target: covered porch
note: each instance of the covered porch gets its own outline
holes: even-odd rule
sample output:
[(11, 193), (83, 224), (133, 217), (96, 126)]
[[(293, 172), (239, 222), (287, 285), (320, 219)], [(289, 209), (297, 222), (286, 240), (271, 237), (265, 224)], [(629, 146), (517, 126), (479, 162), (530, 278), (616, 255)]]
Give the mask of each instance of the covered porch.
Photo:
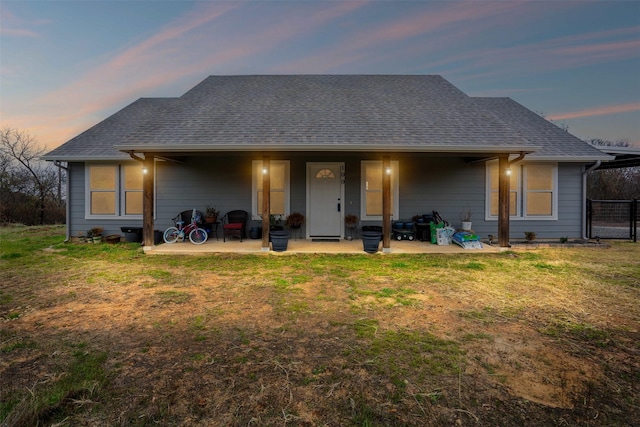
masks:
[[(343, 161), (347, 158), (352, 164), (362, 158), (377, 159), (381, 163), (380, 220), (374, 222), (381, 225), (383, 240), (381, 246), (382, 252), (419, 253), (435, 251), (428, 243), (422, 246), (416, 242), (409, 242), (409, 246), (395, 242), (391, 245), (392, 202), (392, 159), (401, 158), (405, 161), (412, 156), (433, 154), (442, 159), (452, 158), (464, 160), (465, 165), (483, 164), (487, 161), (497, 159), (499, 163), (499, 185), (497, 233), (499, 247), (509, 247), (509, 174), (511, 165), (523, 159), (531, 150), (514, 152), (512, 147), (507, 149), (485, 148), (451, 150), (444, 151), (441, 147), (433, 150), (416, 149), (411, 153), (391, 153), (385, 150), (375, 151), (364, 157), (361, 152), (353, 149), (338, 153)], [(157, 159), (169, 164), (180, 161), (175, 153), (157, 153), (145, 152), (137, 153), (132, 150), (128, 152), (131, 157), (143, 163), (145, 173), (143, 180), (143, 241), (147, 247), (154, 241), (156, 196), (155, 189)], [(272, 157), (289, 159), (292, 155), (296, 159), (298, 169), (303, 165), (312, 164), (306, 158), (294, 156), (298, 151), (285, 153), (264, 151), (259, 154), (251, 150), (254, 157), (261, 158), (259, 177), (255, 179), (261, 182), (261, 191), (264, 196), (259, 199), (252, 217), (261, 217), (260, 223), (262, 230), (268, 230), (270, 226), (271, 206), (271, 175)], [(336, 173), (340, 178), (340, 193), (337, 198), (337, 204), (328, 203), (324, 205), (332, 207), (337, 206), (339, 232), (329, 233), (325, 237), (337, 237), (344, 235), (341, 224), (347, 202), (345, 198), (345, 181), (350, 181), (350, 197), (356, 200), (354, 210), (359, 213), (362, 201), (358, 198), (361, 188), (360, 177), (351, 175), (346, 178), (343, 173)], [(336, 248), (328, 242), (314, 242), (308, 241), (309, 245), (294, 244), (290, 251), (340, 253), (345, 252), (362, 251), (362, 246), (352, 249), (342, 245)], [(309, 201), (314, 199), (309, 191), (308, 176), (298, 176), (298, 182), (307, 182), (307, 187), (298, 191), (297, 206), (308, 216), (314, 211)], [(256, 251), (270, 251), (268, 233), (263, 233), (261, 242), (255, 242)], [(221, 247), (214, 243), (208, 242), (205, 249), (198, 249), (194, 251), (224, 252), (233, 250)], [(251, 176), (247, 174), (246, 179), (238, 178), (232, 184), (238, 186), (238, 182), (251, 182)], [(251, 252), (250, 245), (235, 248), (240, 252)], [(405, 182), (409, 188), (413, 180), (409, 175)], [(315, 237), (323, 237), (325, 234), (303, 233)], [(449, 251), (454, 250), (441, 248), (434, 252)], [(351, 167), (358, 174), (362, 172), (356, 167)], [(241, 194), (245, 189), (240, 189), (234, 194)], [(396, 188), (396, 203), (400, 196)], [(250, 206), (240, 206), (248, 211)], [(306, 199), (306, 210), (302, 205)], [(229, 155), (223, 150), (222, 155)]]
[[(162, 244), (155, 246), (144, 246), (145, 253), (152, 255), (190, 255), (219, 253), (270, 254), (268, 253), (281, 255), (305, 253), (334, 254), (366, 254), (363, 249), (363, 242), (359, 239), (350, 240), (340, 239), (336, 241), (313, 241), (309, 239), (289, 239), (287, 251), (283, 252), (264, 251), (262, 247), (263, 243), (260, 239), (246, 239), (242, 241), (236, 239), (224, 241), (212, 238), (201, 245), (195, 245), (188, 242), (179, 242), (171, 244)], [(482, 249), (464, 249), (456, 244), (444, 245), (439, 245), (428, 242), (402, 240), (398, 241), (393, 240), (387, 253), (396, 254), (430, 254), (495, 253), (500, 252), (501, 248), (483, 242)], [(385, 252), (379, 251), (375, 256)]]

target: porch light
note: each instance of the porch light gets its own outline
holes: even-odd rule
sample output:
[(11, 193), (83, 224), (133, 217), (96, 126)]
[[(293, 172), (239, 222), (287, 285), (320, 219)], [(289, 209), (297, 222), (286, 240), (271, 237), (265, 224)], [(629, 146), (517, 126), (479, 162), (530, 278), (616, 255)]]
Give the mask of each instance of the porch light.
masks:
[(149, 173), (148, 172), (148, 168), (144, 167), (142, 169), (142, 173), (145, 174)]
[(391, 175), (392, 170), (391, 169), (389, 166), (387, 169), (386, 167), (386, 173), (387, 175)]
[(511, 176), (512, 170), (511, 172), (511, 168), (507, 168), (505, 171), (505, 172), (507, 176)]
[(267, 168), (263, 168), (262, 171), (262, 172), (264, 175), (268, 174), (268, 170)]

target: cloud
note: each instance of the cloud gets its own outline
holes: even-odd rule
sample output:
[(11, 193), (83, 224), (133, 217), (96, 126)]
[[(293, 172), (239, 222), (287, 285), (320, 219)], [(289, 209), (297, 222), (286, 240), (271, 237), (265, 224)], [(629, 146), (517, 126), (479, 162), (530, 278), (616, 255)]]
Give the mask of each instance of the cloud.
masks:
[(307, 34), (363, 6), (367, 2), (335, 2), (308, 15), (305, 7), (297, 9), (293, 6), (284, 13), (277, 14), (274, 22), (270, 25), (246, 26), (233, 33), (227, 31), (236, 21), (229, 15), (247, 13), (243, 10), (244, 2), (198, 2), (194, 8), (173, 20), (145, 39), (128, 47), (98, 63), (69, 82), (45, 94), (30, 104), (29, 113), (17, 114), (7, 118), (15, 126), (32, 131), (47, 140), (46, 145), (53, 146), (58, 145), (126, 104), (141, 96), (149, 96), (181, 79), (196, 76), (202, 78), (203, 74), (215, 69), (221, 69), (241, 60), (263, 54), (283, 43), (294, 41), (303, 34)]
[(59, 99), (64, 99), (66, 104), (75, 106), (78, 114), (88, 114), (130, 100), (134, 93), (147, 94), (151, 91), (184, 77), (196, 74), (200, 75), (214, 67), (220, 67), (236, 60), (261, 53), (286, 40), (295, 39), (302, 31), (308, 31), (360, 6), (360, 2), (337, 3), (314, 14), (307, 20), (296, 20), (286, 16), (280, 16), (280, 22), (273, 25), (254, 29), (248, 28), (234, 34), (233, 43), (217, 43), (214, 22), (219, 21), (216, 25), (223, 26), (223, 18), (243, 5), (237, 2), (197, 3), (196, 8), (177, 18), (158, 32), (139, 43), (124, 50), (109, 60), (100, 64), (72, 82), (49, 93), (39, 100), (44, 104), (59, 104)]
[(36, 20), (28, 21), (19, 17), (13, 13), (4, 5), (0, 4), (0, 35), (10, 37), (20, 37), (37, 38), (42, 35), (33, 29), (37, 27), (50, 23), (50, 20)]
[[(383, 2), (371, 1), (307, 2), (195, 2), (193, 8), (176, 17), (147, 37), (100, 58), (83, 58), (83, 64), (93, 60), (93, 66), (77, 75), (69, 74), (69, 81), (20, 107), (16, 102), (11, 108), (25, 112), (12, 118), (17, 123), (37, 123), (38, 132), (48, 130), (45, 137), (61, 142), (141, 96), (167, 96), (181, 95), (176, 87), (190, 88), (195, 78), (202, 79), (207, 74), (239, 74), (254, 70), (258, 73), (396, 72), (411, 73), (437, 72), (459, 81), (467, 79), (486, 80), (514, 74), (524, 75), (610, 62), (638, 56), (640, 28), (635, 27), (580, 34), (514, 46), (517, 41), (498, 39), (499, 34), (508, 34), (560, 12), (581, 7), (577, 2), (550, 2), (541, 7), (538, 2), (429, 2), (426, 8), (419, 2), (407, 2), (405, 7), (394, 8)], [(22, 37), (35, 37), (38, 22), (26, 23), (13, 16), (2, 18), (2, 31), (24, 31)]]
[[(415, 72), (422, 73), (426, 69), (433, 70), (439, 66), (457, 62), (482, 59), (485, 53), (479, 53), (477, 48), (470, 53), (455, 55), (459, 51), (467, 51), (469, 45), (489, 34), (495, 34), (497, 26), (506, 32), (517, 27), (525, 20), (534, 20), (540, 16), (571, 7), (572, 2), (555, 2), (542, 9), (532, 2), (429, 2), (429, 7), (407, 8), (405, 14), (397, 14), (381, 20), (374, 20), (369, 24), (354, 25), (350, 30), (349, 35), (331, 44), (313, 50), (310, 54), (282, 64), (277, 69), (282, 70), (314, 69), (318, 72), (326, 72), (357, 63), (361, 69), (382, 64), (396, 64), (400, 61), (407, 62)], [(428, 58), (428, 62), (418, 66), (420, 58)], [(452, 69), (459, 69), (464, 67), (455, 65)], [(496, 57), (490, 63), (495, 66)], [(463, 66), (468, 70), (468, 64)]]
[[(598, 39), (612, 36), (613, 32), (585, 34), (578, 37), (567, 37), (544, 40), (539, 42), (509, 47), (476, 49), (472, 51), (465, 51), (456, 55), (449, 55), (438, 61), (431, 61), (428, 65), (433, 69), (449, 69), (448, 75), (453, 75), (457, 72), (468, 75), (481, 73), (486, 77), (498, 77), (506, 75), (521, 74), (529, 75), (547, 72), (567, 70), (633, 59), (640, 57), (640, 39), (637, 38), (638, 28), (626, 28), (617, 32), (618, 36), (626, 35), (629, 39), (615, 41)], [(495, 66), (500, 63), (500, 67)]]
[[(16, 115), (10, 118), (14, 127), (31, 121), (29, 128), (38, 133), (42, 130), (49, 129), (45, 136), (51, 145), (63, 142), (84, 128), (91, 125), (106, 112), (111, 113), (118, 107), (154, 90), (193, 72), (192, 68), (175, 59), (175, 55), (167, 55), (168, 46), (196, 29), (219, 19), (235, 8), (236, 4), (230, 2), (198, 3), (194, 9), (175, 19), (155, 34), (140, 42), (121, 51), (78, 76), (72, 76), (72, 81), (45, 94), (31, 104), (29, 117)], [(38, 125), (33, 126), (34, 120)]]
[(40, 36), (38, 33), (32, 30), (21, 28), (13, 28), (1, 26), (0, 29), (0, 34), (4, 36), (25, 37), (30, 37), (35, 38)]
[(640, 102), (636, 103), (630, 103), (626, 104), (603, 106), (571, 112), (557, 113), (549, 115), (549, 120), (564, 120), (589, 117), (602, 116), (639, 111), (640, 111)]

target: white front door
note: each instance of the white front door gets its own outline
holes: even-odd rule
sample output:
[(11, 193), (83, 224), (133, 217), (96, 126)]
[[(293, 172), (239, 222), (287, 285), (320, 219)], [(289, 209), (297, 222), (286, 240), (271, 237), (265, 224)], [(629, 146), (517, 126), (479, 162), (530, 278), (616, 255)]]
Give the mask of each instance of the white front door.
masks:
[(344, 206), (344, 195), (343, 178), (344, 163), (307, 163), (307, 217), (308, 237), (338, 237), (342, 235), (342, 229)]

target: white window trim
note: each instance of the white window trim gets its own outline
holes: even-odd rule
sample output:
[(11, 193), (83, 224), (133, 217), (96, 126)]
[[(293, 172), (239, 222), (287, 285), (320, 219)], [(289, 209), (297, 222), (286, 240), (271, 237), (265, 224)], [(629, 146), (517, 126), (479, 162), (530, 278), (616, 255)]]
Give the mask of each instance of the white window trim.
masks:
[[(252, 160), (252, 191), (251, 195), (252, 207), (252, 220), (262, 220), (262, 207), (257, 205), (257, 197), (258, 179), (262, 179), (262, 175), (257, 173), (257, 171), (262, 169), (262, 160)], [(270, 165), (278, 164), (280, 165), (284, 165), (285, 174), (284, 207), (285, 211), (283, 221), (290, 212), (290, 161), (286, 160), (270, 160)]]
[[(546, 220), (557, 220), (558, 214), (558, 168), (557, 163), (554, 164), (544, 163), (544, 165), (551, 166), (553, 167), (552, 174), (552, 178), (553, 182), (552, 187), (552, 207), (551, 205), (552, 215), (527, 215), (527, 199), (526, 194), (530, 191), (524, 190), (524, 183), (522, 186), (523, 189), (522, 194), (522, 215), (523, 219), (539, 220), (537, 219)], [(528, 166), (537, 165), (543, 165), (543, 163), (526, 163), (522, 165), (522, 181), (526, 183)], [(530, 193), (547, 193), (548, 191), (531, 190)]]
[[(366, 176), (365, 169), (367, 165), (382, 165), (382, 161), (363, 160), (361, 163), (361, 169), (360, 173), (361, 177), (361, 199), (360, 208), (361, 220), (372, 221), (382, 221), (382, 215), (366, 215)], [(395, 160), (390, 162), (392, 173), (392, 188), (391, 188), (393, 204), (393, 214), (391, 219), (397, 219), (399, 211), (399, 161)]]
[[(122, 183), (122, 178), (123, 170), (122, 166), (127, 165), (131, 165), (134, 163), (108, 163), (90, 162), (86, 163), (84, 172), (85, 176), (85, 219), (102, 219), (106, 220), (111, 219), (134, 219), (139, 220), (143, 218), (143, 214), (129, 215), (123, 214), (125, 207), (124, 203), (125, 197), (124, 185)], [(92, 166), (110, 166), (117, 168), (115, 188), (116, 197), (115, 204), (115, 213), (112, 215), (104, 215), (106, 214), (95, 215), (91, 214), (91, 194), (92, 192), (90, 186), (90, 170)]]
[[(516, 213), (510, 213), (510, 220), (516, 221), (529, 220), (554, 221), (558, 219), (558, 194), (559, 190), (558, 171), (558, 164), (555, 162), (551, 163), (543, 162), (522, 162), (511, 168), (513, 173), (517, 173), (517, 180)], [(526, 196), (527, 192), (525, 182), (526, 182), (527, 166), (534, 166), (537, 165), (549, 165), (553, 166), (552, 208), (552, 215), (527, 215)], [(498, 161), (495, 160), (486, 162), (485, 175), (486, 179), (485, 192), (485, 221), (498, 221), (498, 215), (491, 215), (491, 175), (490, 170), (492, 166), (497, 165)], [(515, 190), (509, 189), (513, 192)]]

